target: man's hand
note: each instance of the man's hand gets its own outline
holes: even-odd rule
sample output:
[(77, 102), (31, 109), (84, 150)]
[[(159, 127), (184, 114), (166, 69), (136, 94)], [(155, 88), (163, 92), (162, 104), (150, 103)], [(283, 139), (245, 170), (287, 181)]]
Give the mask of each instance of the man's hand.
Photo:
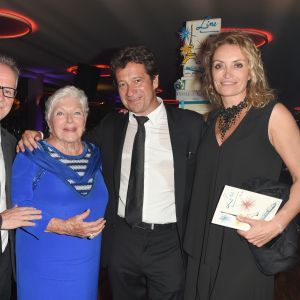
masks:
[(127, 114), (129, 112), (128, 109), (124, 108), (121, 108), (117, 110), (118, 113), (126, 115), (124, 114)]
[(88, 210), (79, 215), (74, 216), (66, 220), (55, 218), (51, 219), (49, 223), (47, 228), (47, 232), (55, 232), (55, 233), (67, 235), (79, 237), (81, 238), (94, 237), (101, 233), (105, 226), (106, 221), (102, 218), (92, 222), (88, 222), (84, 221), (90, 213), (90, 208)]
[(2, 220), (2, 224), (1, 229), (9, 230), (10, 229), (15, 229), (19, 227), (28, 226), (34, 226), (35, 224), (32, 220), (38, 220), (42, 218), (41, 211), (31, 207), (13, 207), (15, 208), (8, 209), (2, 212), (1, 214)]
[(38, 131), (30, 130), (26, 130), (22, 135), (22, 136), (17, 145), (17, 152), (21, 151), (24, 152), (25, 150), (25, 145), (31, 151), (32, 151), (37, 148), (37, 144), (36, 141), (40, 141), (42, 138), (41, 133)]

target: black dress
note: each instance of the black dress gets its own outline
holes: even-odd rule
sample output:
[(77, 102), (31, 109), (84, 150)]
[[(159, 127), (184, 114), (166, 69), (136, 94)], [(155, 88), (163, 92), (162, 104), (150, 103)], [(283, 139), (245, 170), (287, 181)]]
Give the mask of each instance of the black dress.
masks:
[(279, 178), (282, 162), (280, 157), (269, 141), (268, 134), (268, 124), (273, 107), (277, 102), (273, 101), (263, 108), (251, 108), (232, 134), (219, 146), (216, 139), (215, 128), (217, 113), (211, 121), (199, 149), (197, 166), (185, 240), (185, 250), (189, 254), (186, 284), (185, 300), (269, 300), (273, 299), (273, 276), (266, 276), (259, 271), (250, 252), (247, 242), (233, 229), (211, 224), (212, 217), (225, 184), (237, 187), (241, 187), (246, 180), (255, 177), (261, 177), (275, 180)]

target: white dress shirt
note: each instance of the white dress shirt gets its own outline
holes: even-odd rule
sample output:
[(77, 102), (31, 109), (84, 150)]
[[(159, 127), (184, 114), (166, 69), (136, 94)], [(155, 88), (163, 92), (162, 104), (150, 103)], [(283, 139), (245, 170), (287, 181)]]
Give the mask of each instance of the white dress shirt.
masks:
[[(5, 184), (6, 180), (5, 169), (4, 159), (1, 144), (1, 126), (0, 128), (0, 212), (2, 212), (7, 209), (6, 205), (6, 201)], [(8, 231), (6, 230), (1, 230), (2, 252), (3, 253), (8, 243)]]
[[(175, 193), (174, 186), (174, 163), (166, 110), (162, 100), (158, 98), (160, 105), (152, 112), (146, 116), (150, 119), (145, 124), (145, 130), (146, 134), (145, 143), (144, 187), (143, 216), (143, 222), (159, 224), (171, 223), (176, 222)], [(128, 183), (130, 174), (132, 150), (135, 135), (137, 131), (137, 122), (130, 111), (129, 116), (129, 121), (124, 143), (122, 154), (118, 212), (118, 216), (125, 217), (125, 211)]]

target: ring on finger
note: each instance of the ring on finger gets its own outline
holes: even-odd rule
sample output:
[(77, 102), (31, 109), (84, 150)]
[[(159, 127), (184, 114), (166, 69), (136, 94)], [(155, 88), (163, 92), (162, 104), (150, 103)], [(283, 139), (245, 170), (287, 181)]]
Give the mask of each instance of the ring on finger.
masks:
[(89, 238), (90, 240), (94, 238), (96, 236), (92, 233), (88, 236), (88, 240)]

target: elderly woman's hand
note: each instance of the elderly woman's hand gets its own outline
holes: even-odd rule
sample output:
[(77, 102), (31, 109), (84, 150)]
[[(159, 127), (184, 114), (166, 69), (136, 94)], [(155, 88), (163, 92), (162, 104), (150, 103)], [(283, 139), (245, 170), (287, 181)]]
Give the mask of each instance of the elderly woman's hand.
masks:
[(280, 224), (274, 220), (269, 221), (259, 220), (255, 220), (250, 218), (239, 216), (236, 218), (241, 222), (248, 223), (251, 227), (248, 231), (244, 231), (240, 230), (237, 231), (241, 236), (248, 240), (248, 242), (258, 247), (261, 247), (278, 235), (283, 231), (281, 224)]
[(102, 218), (92, 222), (85, 222), (84, 219), (90, 214), (90, 210), (88, 208), (88, 210), (81, 214), (70, 218), (65, 221), (66, 231), (68, 235), (76, 236), (84, 238), (87, 237), (93, 237), (101, 233), (104, 228), (105, 224), (106, 221)]
[(105, 226), (105, 219), (101, 218), (95, 221), (89, 222), (84, 221), (85, 217), (86, 219), (90, 213), (90, 209), (86, 210), (86, 211), (79, 215), (74, 216), (66, 220), (55, 218), (51, 219), (49, 223), (47, 228), (47, 232), (54, 232), (60, 234), (68, 235), (83, 238), (93, 238), (101, 233)]

